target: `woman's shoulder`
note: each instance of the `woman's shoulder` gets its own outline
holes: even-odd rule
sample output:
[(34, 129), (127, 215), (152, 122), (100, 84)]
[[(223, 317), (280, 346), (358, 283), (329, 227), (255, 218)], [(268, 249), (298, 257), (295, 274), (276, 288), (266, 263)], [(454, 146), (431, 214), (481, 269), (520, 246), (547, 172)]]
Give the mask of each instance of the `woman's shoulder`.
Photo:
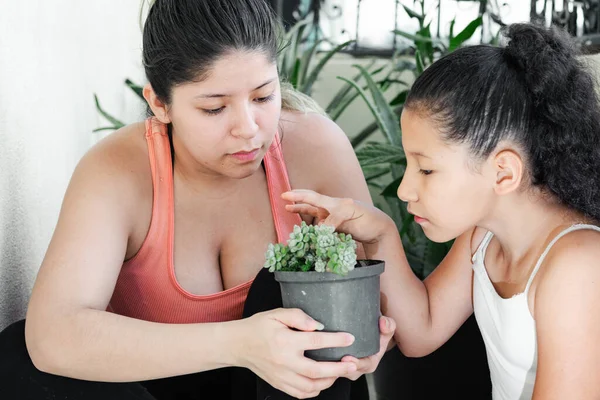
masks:
[(311, 112), (304, 113), (292, 111), (283, 111), (281, 115), (281, 125), (282, 145), (285, 151), (292, 151), (301, 152), (308, 149), (314, 150), (326, 149), (332, 146), (342, 146), (349, 145), (349, 140), (343, 131), (336, 123), (326, 116), (317, 113)]
[(110, 134), (98, 142), (87, 151), (79, 162), (73, 175), (86, 182), (86, 187), (90, 189), (97, 187), (106, 192), (114, 192), (120, 196), (135, 202), (140, 196), (151, 195), (152, 186), (147, 147), (145, 140), (145, 125), (142, 121), (124, 127)]
[(111, 173), (120, 173), (119, 175), (125, 178), (149, 171), (149, 167), (147, 147), (145, 137), (145, 126), (144, 122), (138, 122), (121, 128), (105, 137), (90, 148), (82, 158), (79, 164), (88, 167), (96, 167)]
[[(346, 171), (347, 173), (360, 172), (354, 151), (348, 138), (341, 128), (333, 121), (327, 117), (316, 113), (282, 112), (280, 128), (281, 144), (292, 186), (306, 188), (314, 190), (322, 190), (329, 185), (336, 174)], [(323, 168), (326, 164), (330, 168)]]

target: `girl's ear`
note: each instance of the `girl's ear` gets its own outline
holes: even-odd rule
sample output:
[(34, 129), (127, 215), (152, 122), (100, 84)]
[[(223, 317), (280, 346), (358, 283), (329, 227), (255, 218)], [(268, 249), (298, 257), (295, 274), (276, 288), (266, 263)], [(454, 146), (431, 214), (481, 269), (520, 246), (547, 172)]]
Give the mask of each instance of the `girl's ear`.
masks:
[(149, 105), (155, 117), (162, 123), (167, 124), (171, 122), (168, 112), (167, 106), (160, 100), (154, 91), (151, 85), (149, 83), (144, 86), (143, 91), (143, 95), (145, 99)]
[(499, 152), (493, 157), (493, 165), (495, 173), (495, 178), (494, 191), (499, 195), (505, 195), (513, 192), (519, 189), (524, 178), (525, 166), (522, 157), (514, 150), (507, 149)]

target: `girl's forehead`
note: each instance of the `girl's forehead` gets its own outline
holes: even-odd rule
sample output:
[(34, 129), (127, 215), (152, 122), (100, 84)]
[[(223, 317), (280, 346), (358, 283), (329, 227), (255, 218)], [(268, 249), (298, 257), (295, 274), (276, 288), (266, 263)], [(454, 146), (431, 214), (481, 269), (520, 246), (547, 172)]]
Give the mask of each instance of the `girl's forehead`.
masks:
[(422, 113), (405, 110), (402, 115), (402, 141), (404, 149), (407, 155), (418, 157), (422, 159), (438, 160), (443, 159), (456, 158), (457, 160), (468, 157), (468, 150), (467, 146), (459, 144), (451, 144), (444, 140), (440, 130), (435, 121)]

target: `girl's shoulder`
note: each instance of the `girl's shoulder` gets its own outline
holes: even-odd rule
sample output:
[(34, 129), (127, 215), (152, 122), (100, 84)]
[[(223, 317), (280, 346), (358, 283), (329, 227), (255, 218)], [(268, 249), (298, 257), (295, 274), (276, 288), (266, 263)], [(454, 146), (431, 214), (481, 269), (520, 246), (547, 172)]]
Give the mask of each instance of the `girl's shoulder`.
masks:
[(471, 256), (474, 256), (481, 246), (485, 238), (489, 232), (487, 229), (477, 226), (472, 229), (471, 234), (470, 244)]
[(556, 241), (548, 251), (543, 261), (544, 267), (541, 273), (550, 277), (557, 274), (562, 275), (567, 274), (578, 274), (583, 272), (588, 268), (600, 271), (600, 231), (592, 228), (580, 228), (569, 232)]

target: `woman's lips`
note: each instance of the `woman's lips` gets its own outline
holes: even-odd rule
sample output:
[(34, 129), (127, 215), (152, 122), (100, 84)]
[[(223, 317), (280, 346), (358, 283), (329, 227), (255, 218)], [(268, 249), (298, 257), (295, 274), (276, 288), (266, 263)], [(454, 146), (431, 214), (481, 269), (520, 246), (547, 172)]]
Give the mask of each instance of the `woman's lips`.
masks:
[(242, 151), (235, 153), (231, 154), (231, 156), (242, 162), (249, 162), (255, 160), (257, 156), (260, 149), (253, 149), (255, 150), (247, 151)]

